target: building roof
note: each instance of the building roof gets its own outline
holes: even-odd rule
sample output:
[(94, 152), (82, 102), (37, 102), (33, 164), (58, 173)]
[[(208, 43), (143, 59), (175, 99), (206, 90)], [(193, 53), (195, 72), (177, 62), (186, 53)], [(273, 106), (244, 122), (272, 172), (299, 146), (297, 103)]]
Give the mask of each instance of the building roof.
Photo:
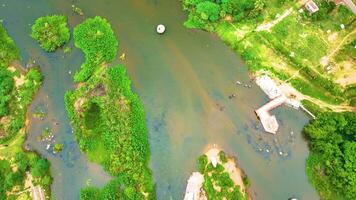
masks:
[(352, 0), (342, 0), (342, 3), (347, 7), (355, 14), (356, 14), (356, 6), (353, 2)]
[(315, 2), (313, 0), (309, 0), (305, 5), (306, 9), (311, 13), (314, 13), (318, 11), (319, 9)]

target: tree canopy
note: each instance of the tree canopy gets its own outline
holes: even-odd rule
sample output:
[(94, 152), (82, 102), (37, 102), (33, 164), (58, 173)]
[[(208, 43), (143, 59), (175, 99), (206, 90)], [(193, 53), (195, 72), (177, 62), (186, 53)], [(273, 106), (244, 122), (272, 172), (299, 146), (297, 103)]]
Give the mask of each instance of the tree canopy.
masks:
[(356, 199), (356, 133), (356, 114), (349, 112), (339, 113), (327, 112), (321, 114), (314, 120), (304, 128), (304, 133), (309, 140), (311, 152), (307, 162), (307, 172), (311, 181), (318, 191), (322, 199), (338, 199), (335, 197), (343, 197), (343, 199)]
[(1, 71), (1, 67), (8, 67), (8, 66), (12, 60), (18, 59), (19, 55), (19, 51), (14, 42), (8, 35), (2, 23), (0, 23), (0, 69)]
[(5, 69), (0, 69), (0, 117), (1, 117), (8, 114), (9, 110), (8, 108), (8, 104), (11, 98), (11, 93), (13, 89), (14, 83), (13, 79), (10, 73)]
[(184, 24), (190, 28), (203, 28), (207, 30), (211, 30), (213, 28), (213, 24), (226, 17), (227, 16), (233, 20), (239, 20), (244, 16), (248, 16), (252, 13), (256, 13), (260, 12), (265, 5), (265, 0), (184, 0), (183, 5), (184, 9), (190, 11), (188, 21)]

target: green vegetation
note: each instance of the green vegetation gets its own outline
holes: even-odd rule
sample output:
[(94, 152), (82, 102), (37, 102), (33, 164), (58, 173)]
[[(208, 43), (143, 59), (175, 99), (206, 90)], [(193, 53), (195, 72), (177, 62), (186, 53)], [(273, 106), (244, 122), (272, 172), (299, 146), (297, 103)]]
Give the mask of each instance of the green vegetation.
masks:
[(52, 52), (56, 50), (58, 48), (62, 46), (67, 42), (69, 41), (70, 37), (70, 32), (67, 26), (67, 19), (65, 16), (61, 15), (54, 15), (50, 16), (47, 16), (41, 17), (37, 19), (32, 27), (32, 30), (31, 37), (37, 41), (44, 50), (48, 52)]
[(48, 128), (46, 128), (42, 131), (41, 138), (44, 139), (50, 136), (51, 132), (51, 129), (47, 127)]
[[(334, 1), (315, 0), (321, 10), (312, 15), (297, 2), (289, 0), (251, 0), (247, 1), (225, 0), (218, 1), (204, 0), (183, 0), (183, 8), (189, 12), (188, 20), (184, 24), (189, 28), (197, 28), (216, 33), (243, 58), (251, 71), (257, 74), (266, 73), (282, 81), (287, 82), (302, 93), (315, 99), (319, 99), (330, 105), (354, 105), (356, 101), (356, 90), (349, 90), (347, 85), (355, 81), (347, 77), (352, 77), (356, 71), (351, 67), (354, 63), (355, 20), (353, 13), (343, 6), (335, 6)], [(274, 25), (268, 28), (262, 26), (272, 22), (289, 10), (291, 9), (290, 14)], [(340, 27), (341, 23), (345, 25), (344, 31)], [(303, 13), (298, 11), (304, 9)]]
[(55, 143), (57, 144), (54, 144), (53, 150), (56, 154), (57, 153), (61, 152), (63, 148), (63, 144), (59, 143)]
[(40, 86), (42, 77), (37, 69), (33, 68), (24, 73), (14, 67), (10, 67), (10, 63), (19, 58), (19, 52), (13, 40), (7, 34), (1, 23), (0, 26), (0, 113), (0, 199), (30, 199), (30, 193), (25, 186), (26, 173), (28, 170), (33, 177), (32, 182), (35, 185), (39, 185), (46, 190), (47, 198), (49, 198), (48, 194), (50, 190), (51, 178), (49, 174), (49, 164), (46, 159), (41, 159), (37, 154), (23, 151), (22, 146), (25, 139), (25, 123), (27, 107), (31, 102), (33, 96)]
[(324, 112), (304, 128), (305, 135), (309, 141), (309, 144), (311, 152), (307, 160), (307, 167), (306, 171), (311, 182), (320, 194), (321, 199), (348, 199), (346, 200), (356, 199), (356, 153), (356, 114), (349, 112), (340, 113)]
[(8, 70), (4, 69), (3, 68), (0, 72), (0, 113), (0, 117), (2, 117), (6, 115), (9, 111), (8, 104), (11, 99), (11, 93), (13, 89), (14, 85), (14, 82), (10, 72)]
[(47, 191), (49, 191), (51, 182), (52, 181), (49, 172), (49, 164), (47, 160), (39, 158), (35, 153), (29, 153), (17, 152), (12, 158), (8, 160), (4, 159), (0, 159), (0, 199), (31, 199), (30, 195), (30, 191), (26, 191), (25, 185), (26, 173), (29, 170), (32, 176), (32, 181), (34, 185), (40, 185)]
[(108, 63), (114, 60), (117, 54), (118, 42), (110, 25), (105, 18), (98, 17), (88, 19), (84, 22), (75, 27), (74, 32), (75, 46), (83, 51), (86, 59), (82, 66), (80, 71), (75, 76), (75, 82), (81, 82), (85, 81), (95, 72), (96, 68), (103, 64)]
[(106, 64), (112, 61), (116, 56), (118, 43), (109, 23), (104, 19), (100, 17), (97, 17), (86, 20), (75, 28), (74, 33), (75, 45), (83, 50), (85, 54), (86, 60), (81, 69), (75, 76), (76, 81), (84, 81), (75, 91), (71, 91), (66, 94), (65, 99), (66, 108), (72, 124), (75, 130), (76, 138), (79, 144), (81, 150), (87, 154), (90, 160), (101, 164), (115, 178), (102, 189), (90, 187), (86, 188), (81, 191), (81, 199), (155, 199), (155, 192), (152, 180), (151, 172), (147, 166), (149, 159), (149, 151), (147, 131), (143, 106), (138, 97), (131, 89), (131, 82), (126, 73), (125, 69), (122, 65), (118, 65), (111, 67), (106, 67)]
[(220, 151), (219, 154), (219, 158), (220, 160), (223, 164), (227, 162), (228, 160), (224, 152), (222, 151)]
[[(4, 116), (9, 113), (9, 102), (11, 99), (11, 94), (13, 90), (14, 86), (14, 83), (11, 72), (7, 70), (8, 65), (9, 67), (10, 62), (18, 58), (19, 54), (19, 51), (16, 46), (12, 39), (8, 36), (6, 31), (2, 24), (0, 24), (0, 118)], [(1, 130), (0, 132), (0, 138), (1, 136)]]
[(14, 42), (8, 35), (2, 23), (0, 23), (0, 67), (2, 68), (6, 68), (10, 63), (11, 62), (19, 58), (19, 51)]
[[(20, 71), (13, 67), (11, 71), (8, 68), (11, 62), (18, 58), (19, 52), (12, 39), (8, 36), (4, 27), (0, 23), (0, 39), (1, 43), (0, 50), (0, 111), (0, 144), (9, 140), (17, 134), (24, 125), (26, 116), (26, 109), (32, 100), (33, 95), (38, 89), (41, 83), (42, 78), (39, 72), (36, 68), (31, 68), (26, 74), (22, 74)], [(13, 78), (22, 79), (23, 83), (16, 86)]]
[[(356, 90), (355, 81), (348, 77), (354, 76), (356, 72), (354, 68), (355, 62), (355, 15), (344, 6), (336, 6), (333, 1), (315, 0), (320, 10), (314, 14), (308, 13), (299, 2), (288, 0), (273, 0), (269, 1), (259, 0), (246, 1), (224, 0), (219, 1), (203, 0), (183, 0), (183, 8), (189, 12), (188, 20), (184, 24), (189, 28), (198, 28), (217, 33), (222, 40), (236, 51), (245, 61), (249, 69), (256, 74), (266, 73), (275, 78), (288, 83), (305, 95), (311, 97), (312, 101), (302, 100), (303, 105), (317, 115), (317, 119), (305, 127), (304, 132), (310, 143), (311, 152), (307, 162), (307, 171), (309, 178), (318, 191), (322, 199), (355, 199), (356, 164), (355, 160), (356, 118), (355, 113), (333, 113), (329, 110), (335, 105), (346, 105), (350, 107), (356, 105)], [(273, 21), (288, 11), (290, 8), (291, 12), (277, 23), (273, 25)], [(199, 8), (204, 4), (214, 4), (214, 6)], [(203, 169), (202, 165), (204, 160), (202, 158), (199, 167), (199, 172)], [(312, 99), (322, 100), (323, 104), (318, 101)], [(249, 182), (245, 177), (243, 182)], [(272, 23), (270, 27), (264, 25)], [(217, 9), (219, 14), (216, 20)], [(207, 186), (212, 185), (208, 182)]]
[(240, 187), (234, 183), (229, 174), (225, 169), (223, 165), (229, 160), (225, 155), (225, 153), (221, 151), (219, 154), (219, 161), (215, 169), (212, 164), (208, 162), (208, 159), (206, 155), (200, 156), (198, 160), (198, 169), (200, 173), (204, 175), (204, 179), (203, 188), (206, 194), (208, 200), (217, 200), (229, 199), (240, 200), (245, 200), (249, 198), (244, 194), (240, 191)]

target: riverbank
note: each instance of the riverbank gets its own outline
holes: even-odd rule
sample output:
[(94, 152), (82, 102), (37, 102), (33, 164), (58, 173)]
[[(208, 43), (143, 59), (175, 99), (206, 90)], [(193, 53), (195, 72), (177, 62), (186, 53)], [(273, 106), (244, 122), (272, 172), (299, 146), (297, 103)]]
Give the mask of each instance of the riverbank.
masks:
[[(25, 141), (28, 124), (28, 116), (27, 111), (35, 94), (38, 90), (41, 84), (42, 78), (38, 68), (31, 67), (26, 70), (13, 61), (19, 59), (19, 52), (13, 40), (8, 36), (4, 27), (0, 23), (0, 40), (2, 44), (0, 48), (0, 52), (4, 52), (0, 57), (0, 84), (2, 91), (0, 108), (1, 112), (0, 119), (0, 198), (5, 199), (11, 198), (22, 199), (31, 199), (34, 194), (32, 188), (29, 188), (29, 183), (37, 188), (41, 193), (41, 198), (50, 199), (50, 185), (52, 180), (49, 171), (49, 164), (47, 160), (40, 157), (37, 153), (26, 151), (23, 146)], [(34, 178), (29, 181), (27, 173)]]
[[(354, 147), (355, 141), (353, 136), (355, 125), (353, 120), (354, 113), (343, 113), (347, 111), (355, 111), (356, 94), (355, 85), (355, 67), (354, 50), (355, 30), (355, 15), (343, 5), (336, 6), (333, 1), (327, 1), (315, 0), (320, 11), (312, 14), (305, 8), (303, 2), (285, 1), (270, 1), (266, 4), (262, 1), (250, 1), (242, 3), (230, 4), (226, 2), (215, 3), (207, 1), (201, 1), (197, 3), (185, 0), (182, 7), (189, 12), (188, 20), (184, 23), (186, 27), (202, 29), (215, 33), (238, 54), (243, 58), (251, 71), (257, 76), (267, 74), (296, 100), (301, 101), (306, 108), (316, 115), (316, 119), (306, 126), (304, 131), (308, 137), (311, 152), (307, 161), (306, 171), (310, 181), (317, 190), (322, 198), (329, 199), (347, 198), (352, 200), (354, 192), (351, 186), (355, 184), (353, 178), (346, 180), (342, 178), (341, 172), (350, 173), (349, 177), (354, 177), (352, 170), (343, 168), (341, 164), (337, 170), (331, 167), (330, 163), (346, 163), (350, 166), (354, 165), (354, 158), (349, 155), (350, 149)], [(346, 131), (352, 136), (344, 136)], [(330, 128), (340, 126), (343, 128)], [(327, 139), (326, 135), (332, 137)], [(332, 135), (337, 135), (335, 139)], [(329, 111), (340, 112), (333, 113)]]
[[(300, 97), (316, 104), (322, 103), (323, 107), (338, 111), (350, 111), (354, 109), (356, 95), (354, 91), (356, 79), (352, 78), (356, 72), (353, 68), (348, 67), (351, 63), (355, 66), (352, 51), (348, 46), (353, 46), (353, 40), (356, 36), (352, 21), (356, 18), (345, 6), (337, 6), (332, 2), (316, 1), (323, 10), (313, 15), (309, 14), (302, 3), (273, 1), (266, 4), (256, 4), (252, 1), (243, 5), (230, 5), (226, 3), (219, 4), (203, 2), (199, 5), (183, 0), (183, 8), (189, 12), (189, 17), (185, 24), (188, 28), (197, 28), (207, 30), (215, 33), (226, 43), (242, 56), (251, 71), (257, 76), (261, 74), (267, 74), (285, 85), (291, 86), (301, 93)], [(327, 63), (320, 62), (329, 54)], [(342, 85), (339, 79), (347, 79)], [(208, 18), (200, 18), (205, 14)], [(343, 24), (344, 29), (339, 27)]]
[(184, 200), (195, 200), (218, 199), (234, 199), (236, 200), (251, 199), (248, 190), (250, 184), (246, 175), (242, 171), (237, 164), (236, 159), (226, 156), (224, 152), (217, 148), (213, 147), (208, 150), (205, 154), (199, 157), (198, 162), (198, 172), (193, 172), (188, 181), (185, 195)]

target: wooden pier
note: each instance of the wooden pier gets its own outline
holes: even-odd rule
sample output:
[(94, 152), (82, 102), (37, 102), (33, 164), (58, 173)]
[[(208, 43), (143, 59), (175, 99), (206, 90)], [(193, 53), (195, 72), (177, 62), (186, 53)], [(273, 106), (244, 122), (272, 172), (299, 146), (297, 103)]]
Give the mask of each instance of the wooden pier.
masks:
[(276, 134), (277, 131), (279, 126), (275, 116), (270, 114), (270, 111), (279, 106), (283, 104), (287, 101), (287, 99), (284, 95), (280, 95), (261, 107), (259, 109), (255, 110), (255, 112), (257, 116), (260, 120), (265, 131), (269, 133)]

